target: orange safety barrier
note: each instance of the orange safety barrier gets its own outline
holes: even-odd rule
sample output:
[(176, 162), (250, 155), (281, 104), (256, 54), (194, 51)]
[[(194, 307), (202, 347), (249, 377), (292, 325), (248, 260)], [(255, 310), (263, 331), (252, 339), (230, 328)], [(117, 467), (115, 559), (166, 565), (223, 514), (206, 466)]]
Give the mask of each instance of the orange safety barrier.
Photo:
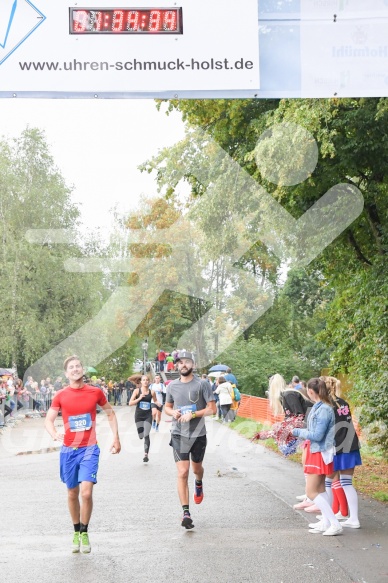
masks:
[[(271, 425), (276, 422), (284, 419), (284, 415), (274, 416), (271, 411), (268, 399), (242, 394), (241, 399), (240, 406), (237, 413), (237, 417), (252, 419), (260, 423)], [(358, 421), (353, 417), (353, 422), (357, 435), (360, 436), (361, 432)]]
[(273, 415), (270, 408), (268, 399), (248, 395), (242, 394), (241, 399), (240, 406), (237, 414), (239, 417), (251, 419), (261, 423), (265, 423), (271, 425), (277, 421), (281, 421), (284, 417), (284, 415), (276, 416)]

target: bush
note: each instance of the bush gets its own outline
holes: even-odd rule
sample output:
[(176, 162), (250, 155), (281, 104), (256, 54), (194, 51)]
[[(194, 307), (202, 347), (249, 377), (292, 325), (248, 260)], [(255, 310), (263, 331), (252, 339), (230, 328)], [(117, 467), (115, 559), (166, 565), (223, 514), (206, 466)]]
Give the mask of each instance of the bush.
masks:
[(261, 340), (252, 337), (248, 340), (240, 339), (236, 342), (220, 357), (220, 361), (230, 366), (238, 380), (240, 389), (245, 393), (257, 396), (264, 397), (268, 386), (268, 377), (273, 374), (278, 373), (282, 375), (286, 381), (290, 381), (293, 375), (297, 375), (301, 378), (307, 379), (320, 374), (309, 361), (296, 353), (288, 343), (280, 341), (276, 343), (269, 339)]

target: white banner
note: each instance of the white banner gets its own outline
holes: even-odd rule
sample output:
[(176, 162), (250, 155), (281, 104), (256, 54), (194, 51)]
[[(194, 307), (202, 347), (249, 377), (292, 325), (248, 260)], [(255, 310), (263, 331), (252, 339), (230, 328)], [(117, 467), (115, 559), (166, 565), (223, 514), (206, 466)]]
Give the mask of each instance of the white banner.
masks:
[[(151, 92), (201, 90), (208, 91), (241, 90), (259, 90), (258, 0), (242, 0), (237, 9), (235, 0), (179, 0), (173, 3), (152, 4), (143, 0), (132, 2), (105, 0), (87, 0), (71, 5), (68, 0), (1, 0), (0, 23), (0, 91), (20, 92), (109, 93)], [(180, 7), (184, 29), (173, 33), (171, 29)], [(72, 23), (70, 8), (79, 10), (74, 33), (70, 31)]]
[(301, 88), (302, 93), (312, 96), (338, 96), (343, 97), (387, 95), (388, 89), (388, 46), (387, 23), (372, 19), (339, 21), (335, 24), (318, 22), (301, 25), (301, 69), (302, 73)]
[[(67, 0), (0, 0), (0, 97), (27, 97), (204, 98), (356, 97), (388, 96), (388, 0), (233, 0), (183, 0), (161, 5), (150, 4), (150, 0), (138, 0), (131, 5), (125, 0), (120, 0), (119, 6), (112, 0), (79, 0), (76, 5)], [(72, 19), (71, 9), (78, 11)], [(74, 21), (75, 31), (70, 30)]]
[(387, 17), (388, 0), (300, 0), (300, 12), (303, 20), (313, 17), (316, 18), (332, 18), (335, 14), (338, 20), (344, 19), (357, 18)]

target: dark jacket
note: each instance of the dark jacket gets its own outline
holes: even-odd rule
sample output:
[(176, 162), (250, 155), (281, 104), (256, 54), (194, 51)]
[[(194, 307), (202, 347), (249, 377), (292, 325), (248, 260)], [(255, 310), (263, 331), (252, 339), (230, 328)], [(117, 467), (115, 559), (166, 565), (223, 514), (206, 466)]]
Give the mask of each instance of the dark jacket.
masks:
[(307, 412), (314, 404), (308, 400), (307, 401), (299, 391), (294, 389), (290, 389), (284, 391), (281, 395), (281, 403), (283, 407), (286, 417), (301, 415), (305, 416)]

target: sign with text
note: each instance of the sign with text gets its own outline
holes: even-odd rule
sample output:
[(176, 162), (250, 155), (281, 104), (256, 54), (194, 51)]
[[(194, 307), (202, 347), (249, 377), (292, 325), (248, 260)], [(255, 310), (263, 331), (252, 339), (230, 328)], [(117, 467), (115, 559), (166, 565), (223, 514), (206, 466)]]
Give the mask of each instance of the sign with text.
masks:
[(388, 95), (388, 0), (261, 0), (167, 0), (163, 3), (146, 0), (76, 0), (0, 0), (0, 97), (143, 98), (232, 98), (367, 97)]
[(142, 0), (112, 2), (112, 0), (87, 0), (71, 5), (68, 0), (0, 0), (0, 91), (50, 93), (105, 93), (128, 94), (136, 92), (153, 92), (201, 90), (207, 91), (246, 90), (254, 91), (259, 89), (258, 0), (244, 0), (236, 6), (235, 0), (180, 0), (173, 2), (151, 4)]

